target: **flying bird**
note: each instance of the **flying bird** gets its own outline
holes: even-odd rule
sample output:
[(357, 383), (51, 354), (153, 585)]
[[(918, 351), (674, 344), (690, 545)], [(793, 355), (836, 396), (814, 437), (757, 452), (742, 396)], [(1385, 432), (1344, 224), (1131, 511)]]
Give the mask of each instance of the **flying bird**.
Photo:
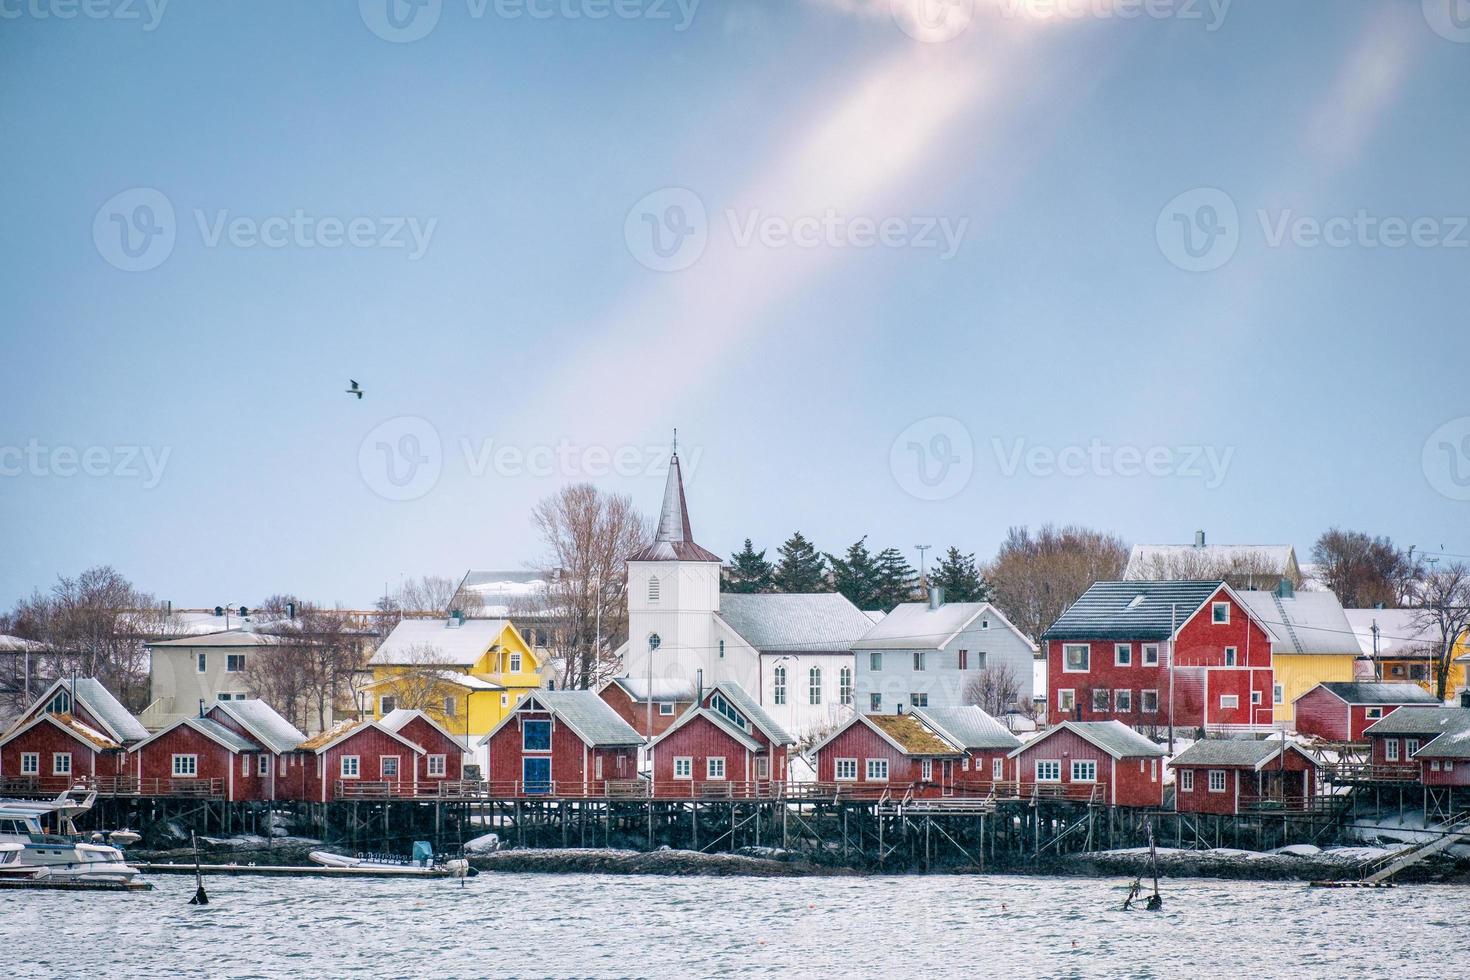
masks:
[(345, 390), (346, 393), (353, 394), (360, 400), (362, 399), (364, 393), (357, 381), (350, 379), (350, 388)]

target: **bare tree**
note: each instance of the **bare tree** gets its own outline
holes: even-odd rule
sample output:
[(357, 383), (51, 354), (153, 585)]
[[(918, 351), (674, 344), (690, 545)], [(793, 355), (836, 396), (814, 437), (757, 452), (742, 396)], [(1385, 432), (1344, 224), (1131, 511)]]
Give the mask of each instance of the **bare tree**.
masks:
[(965, 703), (978, 706), (989, 714), (998, 717), (1016, 708), (1020, 692), (1020, 684), (1013, 670), (1006, 664), (998, 664), (979, 671), (967, 682), (964, 692)]
[[(308, 605), (298, 611), (298, 619), (267, 625), (261, 632), (274, 637), (276, 642), (266, 666), (254, 673), (261, 686), (252, 685), (252, 690), (268, 701), (264, 690), (280, 687), (290, 698), (287, 703), (304, 702), (304, 727), (323, 730), (337, 711), (348, 706), (366, 668), (365, 638), (361, 630), (354, 628), (345, 612), (337, 609), (319, 609)], [(277, 681), (264, 674), (265, 669), (279, 670), (282, 676)], [(247, 682), (252, 677), (247, 663)]]
[(1150, 554), (1128, 570), (1129, 577), (1149, 581), (1180, 580), (1223, 580), (1235, 587), (1272, 587), (1285, 577), (1295, 587), (1301, 585), (1300, 576), (1292, 569), (1285, 568), (1267, 552), (1256, 550), (1232, 551), (1225, 555), (1209, 549), (1180, 548)]
[(1414, 628), (1423, 630), (1438, 629), (1440, 636), (1439, 645), (1434, 654), (1436, 693), (1442, 702), (1446, 697), (1458, 641), (1470, 626), (1470, 571), (1463, 563), (1451, 563), (1426, 575), (1421, 590), (1422, 605), (1414, 620)]
[(627, 637), (626, 561), (652, 538), (650, 522), (635, 509), (629, 496), (606, 494), (587, 482), (565, 487), (540, 501), (533, 511), (533, 520), (548, 551), (543, 567), (561, 570), (559, 575), (549, 575), (546, 602), (555, 624), (548, 637), (552, 654), (562, 662), (562, 688), (588, 688), (617, 671), (611, 653)]
[(302, 729), (309, 730), (312, 678), (295, 645), (281, 642), (265, 646), (246, 657), (243, 674), (244, 682), (252, 695), (264, 701), (280, 714)]
[(457, 600), (457, 582), (447, 577), (438, 575), (425, 575), (405, 580), (392, 597), (405, 616), (444, 616), (448, 614), (452, 603)]
[(1380, 604), (1390, 608), (1408, 600), (1423, 575), (1422, 563), (1415, 559), (1412, 548), (1401, 552), (1387, 536), (1372, 537), (1362, 532), (1345, 530), (1334, 527), (1321, 535), (1312, 548), (1312, 560), (1319, 567), (1318, 576), (1346, 608), (1367, 608)]
[(1006, 617), (1033, 638), (1038, 638), (1094, 581), (1119, 579), (1126, 563), (1127, 547), (1118, 536), (1074, 525), (1059, 527), (1045, 525), (1034, 534), (1025, 527), (1012, 527), (985, 577), (995, 588), (995, 601)]

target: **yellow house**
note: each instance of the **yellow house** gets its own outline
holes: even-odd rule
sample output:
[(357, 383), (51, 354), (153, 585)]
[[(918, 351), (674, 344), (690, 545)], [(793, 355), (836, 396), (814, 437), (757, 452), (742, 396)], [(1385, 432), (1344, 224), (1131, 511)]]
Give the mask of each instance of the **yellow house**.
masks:
[(1341, 604), (1332, 592), (1297, 592), (1284, 585), (1274, 591), (1243, 591), (1239, 594), (1254, 615), (1268, 627), (1273, 635), (1273, 717), (1276, 724), (1294, 724), (1294, 701), (1322, 682), (1354, 681), (1354, 670), (1361, 651)]
[(372, 699), (371, 714), (376, 720), (396, 708), (420, 709), (466, 742), (467, 750), (481, 756), (485, 750), (476, 748), (478, 741), (508, 715), (522, 696), (543, 686), (543, 664), (512, 623), (503, 619), (467, 619), (453, 616), (447, 619), (402, 619), (367, 662), (373, 678), (365, 688)]
[[(1436, 692), (1435, 665), (1440, 651), (1441, 633), (1437, 626), (1425, 625), (1420, 621), (1421, 611), (1417, 609), (1348, 609), (1346, 614), (1356, 634), (1363, 656), (1368, 659), (1369, 671), (1376, 663), (1376, 676), (1387, 682), (1413, 682), (1431, 692)], [(1464, 677), (1452, 657), (1446, 696), (1453, 696)], [(1466, 650), (1465, 640), (1463, 636), (1456, 645), (1457, 653)]]

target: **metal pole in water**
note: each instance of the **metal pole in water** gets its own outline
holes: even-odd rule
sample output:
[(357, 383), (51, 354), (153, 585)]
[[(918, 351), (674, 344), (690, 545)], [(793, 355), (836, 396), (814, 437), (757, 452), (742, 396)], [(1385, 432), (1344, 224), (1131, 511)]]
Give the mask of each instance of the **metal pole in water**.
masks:
[(195, 905), (209, 905), (209, 899), (202, 883), (202, 876), (200, 868), (199, 855), (195, 833), (191, 830), (191, 844), (193, 848), (196, 878), (196, 892), (188, 904)]

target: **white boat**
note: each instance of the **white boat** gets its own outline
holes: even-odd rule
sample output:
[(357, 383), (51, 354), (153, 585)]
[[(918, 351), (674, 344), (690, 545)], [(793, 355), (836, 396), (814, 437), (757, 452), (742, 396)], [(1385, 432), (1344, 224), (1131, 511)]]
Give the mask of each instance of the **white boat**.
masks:
[(436, 861), (428, 842), (415, 842), (412, 857), (400, 857), (395, 855), (373, 854), (350, 856), (324, 851), (311, 851), (308, 856), (310, 860), (325, 867), (351, 869), (384, 874), (400, 874), (409, 875), (447, 872), (454, 877), (462, 877), (468, 874), (468, 862), (461, 859), (444, 860)]
[[(8, 879), (56, 879), (76, 881), (129, 882), (140, 872), (127, 864), (120, 849), (100, 840), (105, 835), (95, 835), (91, 841), (76, 832), (73, 817), (90, 809), (95, 799), (95, 791), (78, 800), (68, 791), (51, 801), (0, 800), (0, 877)], [(56, 832), (47, 833), (48, 822)]]

